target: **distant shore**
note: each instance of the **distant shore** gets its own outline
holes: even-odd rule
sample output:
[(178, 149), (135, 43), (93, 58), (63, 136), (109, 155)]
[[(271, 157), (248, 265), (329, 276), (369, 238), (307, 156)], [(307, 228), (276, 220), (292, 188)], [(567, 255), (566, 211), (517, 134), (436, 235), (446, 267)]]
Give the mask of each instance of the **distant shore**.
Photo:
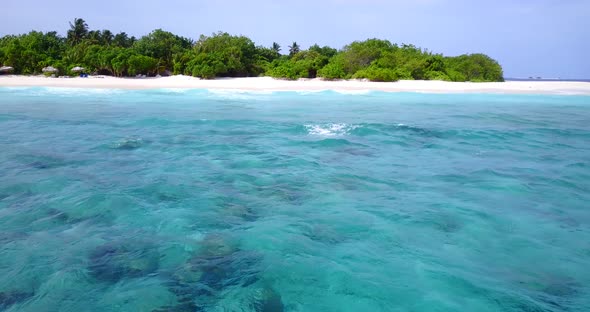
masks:
[(515, 81), (478, 83), (464, 82), (422, 81), (375, 82), (355, 80), (339, 81), (326, 81), (318, 79), (299, 80), (295, 81), (279, 80), (268, 77), (246, 78), (233, 78), (209, 80), (203, 80), (187, 76), (177, 76), (154, 78), (118, 78), (106, 76), (92, 76), (88, 78), (49, 78), (41, 76), (27, 76), (1, 75), (0, 80), (0, 87), (50, 87), (83, 88), (134, 89), (182, 88), (191, 89), (216, 89), (266, 91), (317, 91), (321, 90), (352, 91), (416, 92), (433, 93), (468, 93), (553, 94), (576, 95), (590, 95), (590, 82), (540, 81)]

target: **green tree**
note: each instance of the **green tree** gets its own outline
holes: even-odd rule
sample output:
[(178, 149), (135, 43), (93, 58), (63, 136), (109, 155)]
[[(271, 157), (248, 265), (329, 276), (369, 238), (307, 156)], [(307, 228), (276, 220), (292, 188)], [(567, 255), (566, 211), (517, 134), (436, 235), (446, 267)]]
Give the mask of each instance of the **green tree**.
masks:
[(341, 65), (347, 75), (352, 75), (361, 69), (368, 67), (373, 62), (377, 60), (385, 53), (392, 50), (394, 47), (389, 41), (377, 39), (370, 39), (360, 42), (361, 41), (356, 41), (344, 47), (344, 49), (337, 55), (338, 57), (333, 60), (340, 62), (340, 67)]
[(158, 60), (148, 56), (138, 55), (133, 55), (128, 58), (127, 62), (128, 66), (128, 73), (133, 76), (138, 74), (142, 74), (149, 75), (155, 73), (157, 70)]
[(119, 47), (128, 48), (130, 47), (137, 41), (135, 37), (129, 37), (127, 33), (123, 32), (120, 32), (113, 37), (112, 44)]
[(318, 76), (324, 78), (322, 79), (331, 80), (343, 79), (348, 78), (343, 65), (341, 61), (332, 59), (330, 63), (325, 66), (318, 71)]
[(101, 39), (101, 43), (104, 45), (111, 45), (113, 41), (114, 37), (113, 33), (109, 30), (103, 30), (102, 33)]
[(294, 80), (300, 78), (302, 74), (302, 72), (296, 68), (295, 62), (287, 58), (282, 58), (274, 60), (265, 74), (274, 78)]
[(121, 49), (117, 55), (112, 58), (111, 63), (114, 75), (119, 77), (123, 76), (128, 75), (128, 71), (129, 65), (128, 61), (131, 56), (135, 55), (135, 53), (130, 49)]
[(69, 23), (70, 29), (67, 33), (67, 41), (71, 46), (78, 44), (87, 37), (89, 32), (87, 23), (81, 18), (77, 18), (73, 20), (75, 21)]
[(121, 32), (117, 34), (116, 34), (113, 39), (113, 44), (120, 47), (130, 47), (130, 45), (128, 45), (129, 38), (127, 34), (125, 32)]
[(45, 66), (59, 67), (61, 73), (67, 73), (73, 66), (82, 66), (91, 72), (119, 76), (162, 73), (169, 70), (176, 74), (186, 74), (204, 78), (258, 76), (262, 74), (283, 79), (292, 79), (320, 77), (324, 79), (346, 79), (355, 78), (379, 81), (393, 81), (399, 79), (430, 79), (456, 81), (503, 81), (503, 71), (499, 63), (486, 55), (477, 53), (450, 57), (432, 53), (410, 44), (395, 45), (386, 40), (374, 39), (352, 42), (339, 51), (331, 47), (315, 44), (303, 51), (295, 41), (289, 48), (288, 55), (280, 55), (281, 47), (274, 41), (271, 47), (256, 46), (254, 42), (245, 36), (234, 36), (221, 32), (208, 36), (201, 36), (197, 42), (160, 29), (155, 30), (138, 40), (122, 32), (115, 35), (109, 30), (90, 30), (84, 19), (78, 18), (71, 22), (65, 38), (54, 32), (45, 33), (34, 31), (25, 34), (0, 37), (0, 64), (14, 67), (15, 74), (37, 74)]
[(0, 54), (1, 56), (0, 63), (14, 67), (14, 73), (19, 74), (33, 74), (40, 73), (43, 67), (57, 62), (62, 56), (65, 46), (64, 39), (59, 36), (56, 32), (51, 32), (45, 33), (34, 31), (18, 36), (6, 36), (0, 39)]
[(69, 64), (79, 64), (83, 63), (84, 59), (86, 56), (88, 48), (94, 45), (91, 40), (85, 40), (76, 45), (68, 47), (64, 54), (64, 61)]
[(276, 42), (273, 42), (272, 47), (271, 49), (278, 54), (279, 54), (281, 50), (281, 46)]
[(97, 44), (93, 44), (86, 47), (84, 51), (82, 56), (81, 61), (76, 62), (72, 63), (72, 67), (77, 66), (81, 66), (85, 67), (88, 71), (92, 72), (101, 70), (102, 68), (101, 60), (101, 56), (105, 49), (104, 47)]
[(191, 48), (192, 44), (192, 40), (178, 36), (166, 31), (160, 29), (156, 29), (149, 34), (144, 36), (134, 43), (133, 47), (139, 54), (151, 57), (157, 59), (160, 65), (166, 69), (173, 69), (173, 58), (174, 54), (179, 53)]
[(358, 79), (367, 79), (371, 81), (384, 82), (390, 82), (399, 80), (397, 72), (393, 69), (389, 68), (385, 68), (379, 67), (375, 65), (370, 65), (372, 66), (367, 67), (356, 72), (353, 76), (353, 78)]
[(317, 52), (319, 54), (328, 58), (328, 59), (336, 55), (337, 51), (337, 50), (328, 46), (321, 47), (317, 44), (313, 44), (309, 49), (309, 51)]
[(102, 32), (99, 30), (91, 30), (87, 33), (89, 34), (83, 39), (91, 41), (92, 44), (102, 44)]
[(256, 49), (255, 55), (257, 55), (258, 59), (261, 59), (266, 61), (271, 62), (281, 56), (275, 49), (259, 46)]
[(502, 67), (494, 60), (488, 56), (483, 54), (469, 54), (465, 55), (461, 55), (456, 57), (448, 57), (444, 59), (447, 64), (447, 72), (451, 80), (456, 81), (471, 81), (475, 82), (492, 81), (504, 81)]
[(292, 57), (296, 54), (300, 52), (300, 48), (297, 42), (293, 42), (292, 45), (289, 46), (289, 56)]
[(261, 73), (260, 69), (257, 65), (259, 59), (258, 50), (253, 41), (246, 37), (242, 36), (232, 36), (227, 33), (220, 32), (209, 36), (202, 36), (195, 45), (194, 50), (194, 58), (186, 65), (192, 75), (204, 78), (223, 77), (236, 77), (257, 76)]
[(323, 55), (316, 51), (307, 50), (305, 51), (301, 51), (291, 57), (284, 57), (272, 63), (267, 71), (267, 74), (272, 77), (289, 79), (308, 78), (316, 78), (319, 70), (320, 70), (327, 64), (329, 59), (327, 56)]

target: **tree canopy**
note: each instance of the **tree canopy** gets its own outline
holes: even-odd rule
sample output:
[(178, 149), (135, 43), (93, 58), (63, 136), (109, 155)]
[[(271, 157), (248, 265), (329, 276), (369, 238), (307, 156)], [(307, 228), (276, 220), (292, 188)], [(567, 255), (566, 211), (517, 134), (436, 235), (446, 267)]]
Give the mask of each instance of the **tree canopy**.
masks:
[(281, 55), (281, 46), (274, 41), (270, 47), (258, 46), (248, 37), (219, 32), (208, 36), (202, 35), (195, 41), (161, 29), (157, 29), (138, 39), (124, 32), (114, 33), (107, 29), (91, 30), (85, 20), (77, 18), (71, 21), (64, 38), (54, 31), (45, 33), (34, 31), (19, 35), (8, 35), (0, 38), (0, 65), (13, 66), (15, 74), (39, 74), (44, 66), (52, 66), (58, 68), (61, 74), (69, 74), (71, 69), (76, 66), (84, 67), (88, 72), (116, 76), (154, 75), (171, 73), (190, 75), (206, 79), (218, 77), (243, 77), (264, 75), (284, 79), (314, 78), (318, 77), (329, 80), (340, 79), (367, 79), (373, 81), (394, 81), (402, 79), (464, 81), (482, 82), (487, 81), (503, 81), (503, 71), (498, 62), (486, 55), (478, 53), (455, 56), (445, 56), (408, 44), (394, 44), (387, 40), (373, 39), (352, 42), (339, 50), (326, 46), (315, 44), (305, 50), (295, 41), (288, 46), (287, 55)]

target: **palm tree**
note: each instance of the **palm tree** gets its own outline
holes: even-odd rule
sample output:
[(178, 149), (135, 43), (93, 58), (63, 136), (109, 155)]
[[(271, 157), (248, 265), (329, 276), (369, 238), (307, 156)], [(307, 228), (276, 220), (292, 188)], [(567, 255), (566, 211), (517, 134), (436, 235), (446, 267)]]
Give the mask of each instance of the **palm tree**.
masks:
[(130, 40), (128, 36), (125, 32), (121, 32), (117, 34), (116, 34), (113, 39), (113, 44), (117, 46), (124, 47), (128, 47), (130, 46), (129, 41)]
[(102, 33), (101, 40), (104, 45), (110, 45), (112, 42), (114, 37), (112, 32), (109, 30), (103, 30)]
[(70, 45), (75, 45), (81, 42), (82, 40), (83, 39), (87, 37), (88, 33), (88, 26), (86, 22), (82, 19), (80, 18), (76, 18), (73, 23), (69, 22), (70, 28), (70, 30), (68, 30), (67, 35), (67, 40)]
[(289, 56), (291, 57), (300, 52), (300, 48), (296, 42), (292, 42), (294, 43), (290, 46), (289, 47)]
[(277, 53), (279, 53), (281, 49), (281, 47), (278, 43), (274, 42), (273, 42), (272, 46), (272, 50)]
[(93, 31), (89, 31), (85, 38), (86, 39), (90, 40), (94, 44), (100, 44), (101, 42), (101, 40), (102, 34), (100, 30), (91, 30)]

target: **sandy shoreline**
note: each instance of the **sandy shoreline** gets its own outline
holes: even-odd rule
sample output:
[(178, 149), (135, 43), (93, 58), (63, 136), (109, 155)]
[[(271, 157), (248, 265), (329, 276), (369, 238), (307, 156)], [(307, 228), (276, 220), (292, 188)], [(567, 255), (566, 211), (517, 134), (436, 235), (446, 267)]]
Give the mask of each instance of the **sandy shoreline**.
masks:
[(269, 77), (247, 78), (237, 78), (210, 80), (206, 80), (185, 76), (177, 76), (157, 78), (145, 78), (141, 79), (133, 78), (98, 77), (80, 78), (49, 78), (37, 76), (0, 76), (0, 87), (52, 87), (85, 88), (134, 89), (182, 88), (191, 89), (215, 89), (269, 91), (316, 91), (320, 90), (353, 91), (370, 90), (392, 92), (456, 93), (484, 93), (539, 94), (553, 94), (590, 95), (590, 83), (582, 82), (526, 81), (512, 81), (497, 83), (465, 83), (434, 81), (402, 81), (390, 83), (359, 81), (324, 81), (317, 79), (293, 81), (277, 80)]

